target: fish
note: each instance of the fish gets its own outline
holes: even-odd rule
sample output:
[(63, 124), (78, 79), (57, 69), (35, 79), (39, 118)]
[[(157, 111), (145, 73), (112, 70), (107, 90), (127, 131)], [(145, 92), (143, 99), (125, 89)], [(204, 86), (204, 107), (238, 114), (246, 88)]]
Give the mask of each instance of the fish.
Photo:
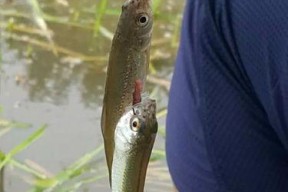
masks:
[(131, 107), (127, 107), (126, 111), (118, 121), (115, 131), (115, 147), (112, 166), (112, 192), (143, 192), (147, 168), (158, 129), (158, 125), (156, 117), (156, 101), (147, 97)]
[(140, 88), (144, 89), (145, 87), (146, 78), (149, 66), (150, 50), (151, 38), (152, 34), (153, 18), (150, 2), (150, 0), (126, 0), (122, 7), (122, 12), (119, 19), (116, 31), (113, 38), (112, 43), (107, 70), (107, 74), (103, 101), (103, 105), (101, 119), (101, 127), (104, 140), (104, 145), (106, 158), (109, 174), (110, 185), (111, 183), (111, 170), (113, 158), (114, 146), (114, 132), (118, 121), (125, 111), (125, 107), (133, 105), (133, 95), (135, 84), (141, 84)]

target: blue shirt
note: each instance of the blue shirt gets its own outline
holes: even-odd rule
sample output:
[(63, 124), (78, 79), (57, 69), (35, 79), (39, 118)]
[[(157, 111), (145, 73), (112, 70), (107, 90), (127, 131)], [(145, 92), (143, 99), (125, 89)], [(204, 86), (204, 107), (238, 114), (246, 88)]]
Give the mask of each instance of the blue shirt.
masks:
[(174, 182), (180, 192), (288, 192), (288, 186), (288, 1), (272, 0), (188, 0), (186, 6), (183, 22), (180, 45), (170, 92), (170, 98), (168, 107), (166, 148), (168, 165)]

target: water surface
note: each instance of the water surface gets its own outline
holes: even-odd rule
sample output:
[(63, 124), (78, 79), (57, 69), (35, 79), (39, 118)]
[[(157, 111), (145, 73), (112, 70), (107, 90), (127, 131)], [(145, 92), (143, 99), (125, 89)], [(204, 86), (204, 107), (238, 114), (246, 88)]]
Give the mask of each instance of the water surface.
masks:
[[(94, 25), (99, 9), (95, 16), (95, 11), (101, 2), (89, 0), (80, 1), (74, 0), (67, 1), (61, 0), (50, 1), (46, 0), (39, 1), (42, 10), (49, 16), (55, 16), (67, 21), (65, 24), (54, 18), (46, 20), (48, 27), (53, 33), (53, 42), (61, 49), (54, 51), (48, 48), (52, 45), (42, 33), (35, 19), (35, 10), (25, 1), (16, 0), (11, 4), (0, 0), (0, 21), (2, 26), (0, 44), (1, 48), (0, 81), (0, 103), (4, 109), (3, 116), (7, 119), (30, 123), (32, 127), (28, 129), (14, 129), (0, 138), (1, 151), (8, 152), (26, 138), (40, 126), (44, 124), (48, 125), (47, 129), (42, 137), (27, 149), (16, 155), (16, 159), (22, 162), (29, 160), (38, 164), (53, 176), (88, 152), (103, 144), (100, 128), (100, 119), (106, 72), (107, 56), (109, 52), (111, 42), (110, 35), (115, 29), (118, 18), (117, 14), (123, 1), (109, 1), (106, 9), (112, 10), (101, 18), (101, 29), (106, 29), (95, 34)], [(156, 14), (151, 54), (151, 69), (150, 74), (161, 79), (170, 80), (172, 74), (174, 61), (177, 48), (179, 24), (183, 3), (170, 0), (161, 1)], [(171, 191), (172, 185), (164, 159), (150, 164), (147, 178), (146, 191)], [(16, 192), (29, 191), (33, 185), (29, 184), (32, 180), (30, 175), (19, 170), (8, 167), (5, 173), (5, 191), (10, 192)], [(157, 99), (159, 111), (166, 107), (168, 98), (166, 88), (156, 83), (148, 83), (147, 91)], [(88, 185), (84, 185), (77, 191), (109, 191), (108, 178), (106, 177)], [(106, 172), (105, 168), (104, 151), (93, 161), (90, 175), (102, 174)], [(159, 134), (154, 149), (164, 150), (164, 137)], [(15, 29), (9, 30), (2, 28), (9, 23), (15, 27)], [(16, 29), (22, 26), (27, 29), (32, 29), (33, 33)], [(159, 119), (160, 127), (164, 127), (165, 117)], [(64, 52), (61, 48), (65, 48)]]

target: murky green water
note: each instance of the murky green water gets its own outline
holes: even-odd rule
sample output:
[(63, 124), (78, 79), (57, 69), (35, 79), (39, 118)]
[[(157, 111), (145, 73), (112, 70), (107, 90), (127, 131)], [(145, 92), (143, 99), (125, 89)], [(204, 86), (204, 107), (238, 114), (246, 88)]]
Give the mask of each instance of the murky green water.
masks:
[[(48, 15), (46, 21), (49, 28), (54, 34), (53, 39), (58, 49), (51, 50), (52, 45), (43, 34), (33, 19), (33, 8), (24, 0), (15, 0), (13, 4), (6, 4), (0, 0), (1, 51), (0, 78), (0, 103), (4, 108), (4, 118), (30, 123), (34, 126), (29, 129), (14, 129), (0, 138), (0, 149), (7, 152), (26, 138), (42, 124), (49, 125), (43, 137), (27, 149), (17, 155), (16, 159), (23, 162), (32, 161), (38, 164), (53, 176), (88, 152), (102, 144), (102, 138), (100, 130), (100, 119), (103, 94), (103, 86), (105, 82), (107, 58), (111, 42), (110, 36), (116, 26), (118, 18), (117, 13), (124, 1), (109, 1), (107, 9), (112, 10), (101, 18), (101, 29), (96, 36), (93, 30), (96, 17), (95, 11), (99, 5), (99, 0), (71, 0), (67, 1), (61, 0), (40, 0), (41, 9)], [(173, 65), (177, 48), (179, 24), (183, 3), (171, 0), (161, 1), (156, 14), (151, 54), (152, 61), (150, 74), (157, 79), (170, 79), (173, 69)], [(165, 162), (164, 160), (151, 164), (148, 171), (146, 191), (170, 191), (172, 186)], [(31, 190), (31, 176), (15, 169), (8, 167), (5, 173), (5, 188), (7, 192), (21, 192)], [(148, 90), (157, 100), (159, 110), (166, 107), (168, 98), (166, 87), (154, 82), (148, 83)], [(108, 177), (82, 187), (77, 191), (109, 191)], [(104, 151), (93, 163), (90, 175), (96, 175), (105, 172)], [(156, 143), (155, 149), (164, 150), (164, 138), (159, 134)], [(160, 127), (164, 127), (165, 117), (159, 119)], [(8, 22), (13, 26), (11, 30), (4, 29)], [(49, 18), (48, 16), (56, 16), (61, 19)]]

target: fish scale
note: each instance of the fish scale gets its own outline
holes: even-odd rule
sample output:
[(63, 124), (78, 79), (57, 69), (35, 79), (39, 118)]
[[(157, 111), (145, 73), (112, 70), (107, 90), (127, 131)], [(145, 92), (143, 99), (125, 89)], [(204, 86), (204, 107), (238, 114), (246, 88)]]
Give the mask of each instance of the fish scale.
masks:
[[(134, 105), (124, 113), (117, 124), (115, 132), (115, 148), (113, 161), (112, 166), (112, 192), (143, 192), (147, 168), (152, 149), (155, 139), (157, 133), (158, 125), (156, 117), (156, 104), (155, 100), (149, 99), (148, 97), (144, 97), (141, 102)], [(137, 120), (137, 129), (133, 129), (133, 124), (134, 120)]]

